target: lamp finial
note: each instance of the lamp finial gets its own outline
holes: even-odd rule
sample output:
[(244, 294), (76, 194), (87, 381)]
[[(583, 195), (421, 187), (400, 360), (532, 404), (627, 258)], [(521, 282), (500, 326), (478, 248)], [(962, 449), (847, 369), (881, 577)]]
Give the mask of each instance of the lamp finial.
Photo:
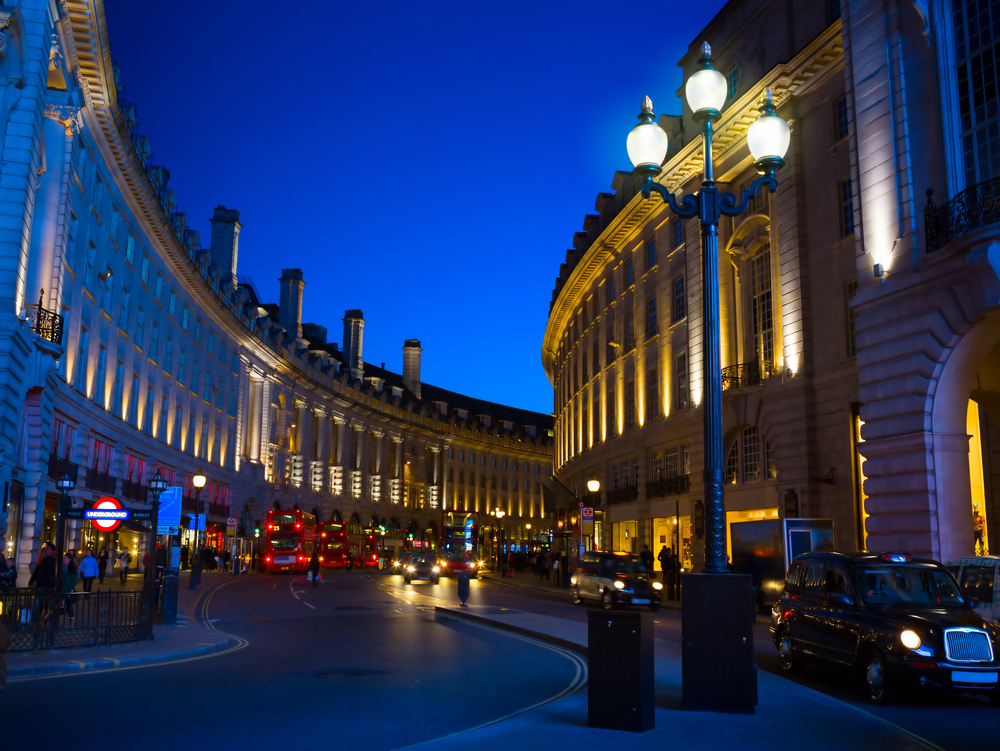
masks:
[(702, 46), (702, 50), (703, 56), (707, 57), (711, 57), (711, 48), (708, 42), (704, 41)]

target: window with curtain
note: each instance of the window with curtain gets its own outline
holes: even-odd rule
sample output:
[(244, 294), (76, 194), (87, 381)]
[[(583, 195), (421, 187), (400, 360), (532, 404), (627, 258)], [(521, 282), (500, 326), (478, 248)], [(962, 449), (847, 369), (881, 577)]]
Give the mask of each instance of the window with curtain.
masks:
[(751, 296), (751, 312), (756, 359), (761, 362), (773, 362), (774, 350), (773, 344), (774, 340), (772, 309), (770, 244), (765, 244), (750, 260)]

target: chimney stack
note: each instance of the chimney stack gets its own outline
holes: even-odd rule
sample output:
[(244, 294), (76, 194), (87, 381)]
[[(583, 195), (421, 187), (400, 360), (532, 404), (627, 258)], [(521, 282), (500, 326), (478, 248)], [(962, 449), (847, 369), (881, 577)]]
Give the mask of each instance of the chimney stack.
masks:
[(363, 378), (363, 364), (362, 352), (364, 320), (362, 311), (358, 309), (344, 311), (345, 315), (343, 319), (344, 326), (343, 345), (344, 364), (349, 370), (352, 378), (357, 379)]
[(302, 339), (302, 291), (305, 285), (301, 269), (294, 268), (292, 269), (283, 269), (280, 279), (279, 318), (279, 324), (288, 334), (296, 339)]
[(236, 289), (236, 281), (238, 253), (238, 244), (239, 234), (242, 226), (239, 220), (239, 211), (226, 209), (223, 205), (219, 205), (215, 209), (211, 222), (211, 232), (210, 249), (212, 262), (218, 266), (220, 270), (222, 283), (231, 282), (232, 289)]
[(421, 383), (420, 379), (421, 359), (421, 354), (422, 350), (420, 341), (416, 339), (409, 339), (404, 341), (403, 350), (404, 355), (403, 364), (403, 382), (405, 387), (419, 399), (421, 396)]

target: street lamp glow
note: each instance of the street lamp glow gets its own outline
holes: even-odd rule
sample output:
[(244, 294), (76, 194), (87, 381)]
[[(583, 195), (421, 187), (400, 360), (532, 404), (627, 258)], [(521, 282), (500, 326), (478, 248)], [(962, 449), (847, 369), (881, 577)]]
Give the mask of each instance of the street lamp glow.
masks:
[(592, 493), (597, 493), (600, 489), (600, 482), (596, 479), (592, 479), (587, 482), (587, 486), (588, 490)]
[(717, 116), (724, 105), (728, 94), (728, 89), (726, 77), (712, 66), (711, 49), (706, 41), (702, 48), (703, 55), (699, 62), (699, 70), (692, 74), (685, 85), (685, 98), (689, 107), (694, 114), (712, 115)]
[(667, 133), (655, 122), (651, 99), (646, 95), (641, 104), (641, 111), (638, 117), (640, 123), (634, 127), (627, 137), (626, 147), (631, 163), (637, 168), (650, 168), (658, 171), (666, 156), (668, 145)]
[(163, 477), (160, 469), (158, 468), (154, 476), (150, 481), (148, 487), (151, 492), (157, 497), (168, 488), (168, 482)]
[(761, 113), (748, 129), (747, 137), (748, 147), (758, 167), (758, 171), (765, 174), (769, 168), (772, 174), (777, 167), (784, 166), (784, 157), (790, 144), (790, 130), (788, 124), (775, 111), (772, 93), (768, 87), (765, 91), (765, 100), (761, 108)]
[(60, 491), (67, 492), (73, 490), (75, 483), (67, 471), (56, 483), (57, 487)]
[(207, 482), (206, 478), (199, 468), (199, 473), (192, 477), (192, 482), (195, 488), (203, 488)]

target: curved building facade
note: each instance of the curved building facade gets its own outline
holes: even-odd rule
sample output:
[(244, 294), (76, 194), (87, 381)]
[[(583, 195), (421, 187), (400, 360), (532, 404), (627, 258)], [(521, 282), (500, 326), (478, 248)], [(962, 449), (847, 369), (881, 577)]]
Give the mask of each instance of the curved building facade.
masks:
[[(368, 523), (374, 519), (433, 538), (443, 507), (506, 511), (508, 529), (552, 517), (543, 496), (551, 477), (553, 418), (439, 389), (420, 381), (421, 342), (404, 342), (401, 374), (363, 360), (363, 314), (359, 309), (344, 312), (342, 346), (329, 340), (325, 326), (301, 321), (305, 278), (301, 269), (283, 269), (276, 304), (265, 302), (253, 281), (236, 273), (242, 221), (238, 210), (216, 206), (206, 247), (178, 208), (166, 168), (152, 164), (149, 140), (140, 134), (136, 105), (124, 100), (118, 70), (112, 63), (102, 4), (90, 1), (60, 3), (26, 0), (0, 12), (4, 38), (2, 124), (4, 131), (0, 249), (0, 383), (0, 481), (5, 486), (1, 521), (6, 553), (17, 560), (22, 583), (42, 544), (55, 537), (56, 479), (70, 473), (74, 508), (108, 495), (133, 508), (149, 507), (147, 484), (158, 468), (171, 485), (184, 487), (184, 513), (194, 512), (192, 477), (200, 468), (209, 480), (200, 497), (208, 513), (208, 544), (223, 545), (227, 518), (257, 521), (275, 504)], [(97, 540), (94, 530), (70, 520), (69, 541), (128, 545), (142, 553), (150, 535), (124, 530)]]

